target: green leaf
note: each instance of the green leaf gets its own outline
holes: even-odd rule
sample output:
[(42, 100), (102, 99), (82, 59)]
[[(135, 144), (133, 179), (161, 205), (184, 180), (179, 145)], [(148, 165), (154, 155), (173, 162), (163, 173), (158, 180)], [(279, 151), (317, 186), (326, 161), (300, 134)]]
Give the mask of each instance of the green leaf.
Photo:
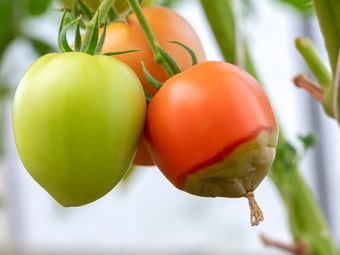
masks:
[(74, 24), (77, 20), (69, 22), (68, 22), (66, 18), (68, 13), (65, 10), (60, 24), (59, 30), (58, 41), (59, 50), (60, 48), (61, 52), (71, 52), (74, 50), (68, 45), (67, 34), (68, 28)]
[(306, 150), (313, 148), (316, 145), (317, 141), (317, 137), (314, 133), (310, 133), (306, 135), (299, 135), (299, 137), (298, 137), (302, 143), (304, 147), (305, 151)]

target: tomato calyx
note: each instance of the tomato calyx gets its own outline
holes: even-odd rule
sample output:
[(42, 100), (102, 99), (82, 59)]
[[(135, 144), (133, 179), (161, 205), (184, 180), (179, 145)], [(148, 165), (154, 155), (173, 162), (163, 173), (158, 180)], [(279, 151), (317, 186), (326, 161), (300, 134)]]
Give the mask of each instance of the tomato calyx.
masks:
[(249, 207), (251, 212), (250, 214), (250, 218), (251, 226), (256, 226), (260, 224), (264, 219), (264, 217), (263, 213), (261, 209), (257, 203), (255, 199), (255, 197), (254, 192), (250, 191), (252, 192), (248, 192), (244, 197), (248, 199)]
[[(118, 19), (115, 14), (112, 18), (113, 6), (113, 0), (103, 0), (99, 6), (96, 12), (93, 13), (81, 0), (75, 0), (73, 8), (73, 13), (68, 17), (70, 13), (69, 9), (64, 9), (64, 13), (59, 27), (58, 44), (61, 52), (73, 52), (73, 51), (86, 53), (92, 55), (100, 54), (101, 50), (102, 50), (106, 34), (106, 30), (107, 22), (113, 18), (116, 20)], [(74, 44), (72, 48), (67, 39), (67, 33), (69, 29), (75, 25), (76, 26), (75, 33)], [(109, 56), (128, 53), (138, 51), (138, 49), (131, 49), (131, 50), (116, 52), (110, 52), (103, 54)], [(81, 27), (85, 27), (85, 35), (82, 37), (80, 29)], [(78, 6), (80, 7), (81, 13), (74, 17)], [(90, 17), (90, 21), (84, 24), (84, 21)], [(104, 29), (102, 33), (99, 32), (102, 25)]]
[[(167, 64), (171, 71), (170, 71), (165, 68), (165, 69), (170, 78), (171, 77), (183, 71), (179, 68), (179, 67), (174, 59), (164, 50), (161, 47), (157, 46), (162, 57)], [(147, 81), (151, 86), (157, 90), (159, 90), (162, 86), (164, 82), (161, 82), (155, 79), (147, 69), (142, 61), (142, 63), (143, 73)], [(189, 47), (183, 43), (182, 43), (178, 41), (169, 41), (169, 43), (171, 43), (176, 44), (185, 49), (190, 56), (191, 58), (192, 66), (196, 65), (198, 62), (195, 52)], [(150, 102), (152, 99), (152, 95), (145, 90), (146, 99)]]

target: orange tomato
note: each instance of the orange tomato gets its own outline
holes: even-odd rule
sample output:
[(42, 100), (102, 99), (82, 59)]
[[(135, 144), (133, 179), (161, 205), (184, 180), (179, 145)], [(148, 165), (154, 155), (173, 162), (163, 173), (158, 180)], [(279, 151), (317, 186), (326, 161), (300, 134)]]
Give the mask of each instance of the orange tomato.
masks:
[(250, 75), (236, 66), (227, 63), (215, 61), (207, 61), (199, 64), (167, 80), (149, 104), (144, 134), (148, 142), (149, 150), (155, 163), (164, 174), (177, 188), (199, 196), (241, 197), (254, 190), (260, 183), (266, 175), (271, 166), (274, 157), (278, 131), (277, 123), (268, 98), (259, 83)]
[[(165, 81), (169, 78), (167, 74), (159, 64), (155, 62), (152, 52), (146, 37), (135, 15), (136, 14), (130, 14), (125, 21), (112, 23), (107, 26), (106, 37), (102, 51), (103, 53), (110, 52), (124, 51), (134, 49), (140, 51), (119, 55), (115, 55), (114, 57), (128, 64), (135, 72), (141, 81), (144, 87), (150, 94), (154, 95), (156, 91), (146, 80), (143, 73), (141, 62), (144, 62), (146, 67), (153, 77), (160, 81)], [(143, 12), (160, 46), (172, 56), (182, 70), (186, 70), (192, 66), (191, 58), (187, 51), (180, 46), (168, 41), (178, 41), (190, 47), (195, 53), (199, 62), (206, 60), (204, 49), (197, 34), (190, 24), (181, 16), (172, 10), (164, 7), (145, 7)], [(154, 164), (146, 148), (144, 140), (142, 138), (133, 164), (140, 165), (149, 166)]]

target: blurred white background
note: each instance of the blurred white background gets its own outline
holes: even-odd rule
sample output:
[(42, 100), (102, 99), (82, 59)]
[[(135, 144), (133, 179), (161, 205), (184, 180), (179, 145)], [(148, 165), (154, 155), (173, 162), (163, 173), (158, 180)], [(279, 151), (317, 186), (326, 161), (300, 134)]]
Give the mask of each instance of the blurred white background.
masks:
[[(100, 254), (261, 254), (279, 255), (286, 253), (264, 246), (259, 237), (260, 233), (289, 244), (291, 240), (285, 209), (275, 187), (267, 177), (256, 191), (256, 197), (265, 215), (265, 221), (257, 227), (250, 227), (248, 203), (246, 199), (210, 198), (195, 197), (175, 189), (156, 168), (139, 168), (127, 185), (120, 185), (100, 200), (86, 206), (77, 208), (62, 208), (27, 174), (18, 157), (14, 143), (11, 125), (11, 103), (9, 99), (6, 106), (6, 154), (0, 165), (0, 191), (3, 202), (0, 208), (0, 248), (9, 249), (13, 253), (34, 254), (61, 253)], [(294, 75), (307, 70), (294, 47), (294, 38), (306, 33), (305, 24), (297, 13), (270, 0), (253, 1), (256, 11), (242, 25), (249, 38), (251, 51), (260, 74), (286, 135), (293, 143), (297, 141), (297, 136), (313, 131), (319, 132), (319, 145), (305, 156), (301, 166), (304, 175), (324, 209), (337, 243), (340, 244), (340, 207), (338, 201), (340, 174), (339, 168), (340, 132), (335, 122), (326, 117), (319, 106), (303, 91), (296, 88), (291, 81)], [(188, 19), (198, 32), (204, 45), (209, 59), (222, 59), (213, 39), (197, 0), (188, 0), (178, 6), (176, 10)], [(15, 87), (26, 68), (37, 57), (24, 41), (17, 41), (7, 54), (6, 65), (2, 70), (3, 76)], [(56, 42), (60, 13), (53, 12), (45, 18), (43, 33), (40, 26), (35, 32)], [(326, 58), (315, 19), (310, 19), (308, 23), (311, 28), (313, 38), (322, 54)]]

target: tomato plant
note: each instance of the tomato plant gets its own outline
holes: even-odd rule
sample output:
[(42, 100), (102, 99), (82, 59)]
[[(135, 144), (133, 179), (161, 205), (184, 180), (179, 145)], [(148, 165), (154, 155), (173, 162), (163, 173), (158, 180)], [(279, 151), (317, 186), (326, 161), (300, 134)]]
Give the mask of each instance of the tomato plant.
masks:
[(145, 135), (148, 142), (151, 155), (156, 164), (168, 179), (178, 188), (199, 196), (242, 197), (255, 190), (267, 173), (274, 158), (278, 130), (276, 120), (270, 104), (263, 90), (256, 80), (246, 72), (235, 66), (224, 62), (211, 61), (201, 63), (167, 80), (152, 100), (148, 108), (145, 131)]
[[(141, 63), (143, 62), (146, 68), (155, 79), (163, 82), (169, 78), (167, 74), (159, 64), (154, 59), (153, 53), (149, 45), (148, 41), (140, 24), (135, 14), (131, 14), (124, 22), (115, 22), (108, 25), (106, 32), (106, 38), (103, 47), (102, 52), (114, 52), (125, 51), (134, 49), (139, 51), (126, 54), (115, 55), (114, 57), (126, 63), (136, 72), (144, 87), (150, 94), (154, 95), (157, 91), (147, 81), (144, 75)], [(181, 70), (186, 70), (192, 66), (192, 61), (190, 56), (184, 48), (170, 41), (178, 41), (190, 47), (195, 53), (199, 62), (204, 61), (205, 57), (204, 49), (200, 41), (198, 36), (190, 24), (181, 16), (172, 10), (164, 7), (147, 7), (143, 9), (143, 13), (153, 32), (160, 46), (172, 56), (177, 63)]]
[(143, 89), (136, 75), (127, 65), (113, 58), (106, 56), (91, 56), (87, 54), (78, 52), (72, 53), (52, 53), (39, 58), (28, 70), (23, 77), (16, 91), (13, 104), (13, 124), (16, 144), (21, 159), (25, 167), (32, 177), (60, 203), (65, 206), (79, 206), (95, 200), (107, 193), (118, 183), (132, 162), (144, 125), (146, 105)]

